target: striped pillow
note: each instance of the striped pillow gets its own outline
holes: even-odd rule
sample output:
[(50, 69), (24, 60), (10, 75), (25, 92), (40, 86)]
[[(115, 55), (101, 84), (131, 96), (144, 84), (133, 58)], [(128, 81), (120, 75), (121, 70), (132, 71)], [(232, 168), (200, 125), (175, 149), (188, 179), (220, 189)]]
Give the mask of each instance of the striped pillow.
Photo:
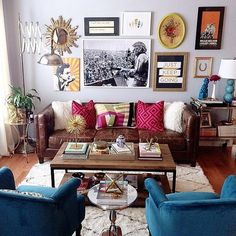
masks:
[(132, 126), (133, 107), (134, 103), (120, 103), (116, 104), (95, 104), (96, 114), (97, 117), (96, 122), (96, 128), (100, 128), (111, 127), (111, 126), (116, 127), (123, 127)]

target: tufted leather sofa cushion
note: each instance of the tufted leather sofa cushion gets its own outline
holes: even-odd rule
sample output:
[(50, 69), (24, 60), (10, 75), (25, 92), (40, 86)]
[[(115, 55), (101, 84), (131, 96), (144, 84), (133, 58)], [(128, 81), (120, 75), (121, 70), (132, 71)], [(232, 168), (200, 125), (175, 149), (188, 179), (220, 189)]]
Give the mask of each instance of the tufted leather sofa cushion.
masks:
[(126, 142), (132, 142), (137, 143), (139, 142), (138, 131), (137, 129), (133, 128), (104, 128), (106, 129), (101, 129), (97, 131), (94, 139), (96, 140), (94, 141), (102, 140), (110, 142), (114, 142), (119, 135), (124, 135)]

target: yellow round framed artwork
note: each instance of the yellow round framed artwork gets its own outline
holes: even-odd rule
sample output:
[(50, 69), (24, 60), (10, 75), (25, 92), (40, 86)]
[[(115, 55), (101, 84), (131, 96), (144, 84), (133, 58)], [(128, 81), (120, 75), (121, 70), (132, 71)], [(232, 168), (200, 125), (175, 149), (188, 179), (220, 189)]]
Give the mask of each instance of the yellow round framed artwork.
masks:
[(178, 47), (183, 41), (183, 40), (185, 36), (185, 24), (182, 18), (179, 14), (173, 13), (171, 13), (164, 17), (161, 21), (158, 28), (158, 36), (161, 43), (164, 47), (169, 48), (169, 49)]

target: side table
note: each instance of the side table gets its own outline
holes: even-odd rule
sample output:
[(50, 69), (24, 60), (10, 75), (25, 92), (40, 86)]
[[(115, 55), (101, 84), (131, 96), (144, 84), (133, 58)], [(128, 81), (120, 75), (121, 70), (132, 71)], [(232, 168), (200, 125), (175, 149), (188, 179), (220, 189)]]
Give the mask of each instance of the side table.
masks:
[[(23, 122), (21, 123), (6, 123), (9, 124), (14, 129), (18, 137), (17, 138), (17, 143), (12, 153), (19, 153), (27, 155), (28, 153), (32, 153), (35, 152), (35, 148), (33, 146), (32, 147), (28, 141), (28, 134), (29, 124), (30, 126), (31, 122)], [(28, 163), (28, 158), (27, 161)]]
[(109, 210), (110, 212), (110, 218), (109, 216), (111, 223), (109, 229), (105, 230), (101, 233), (101, 236), (122, 236), (122, 231), (120, 227), (115, 224), (116, 219), (117, 217), (116, 212), (117, 210), (121, 210), (126, 208), (130, 205), (135, 201), (137, 197), (137, 193), (136, 189), (132, 186), (128, 184), (127, 185), (127, 202), (121, 205), (114, 205), (110, 204), (108, 205), (98, 204), (97, 199), (97, 195), (99, 188), (99, 184), (97, 184), (88, 191), (88, 195), (87, 195), (90, 201), (98, 207), (102, 209), (103, 210)]

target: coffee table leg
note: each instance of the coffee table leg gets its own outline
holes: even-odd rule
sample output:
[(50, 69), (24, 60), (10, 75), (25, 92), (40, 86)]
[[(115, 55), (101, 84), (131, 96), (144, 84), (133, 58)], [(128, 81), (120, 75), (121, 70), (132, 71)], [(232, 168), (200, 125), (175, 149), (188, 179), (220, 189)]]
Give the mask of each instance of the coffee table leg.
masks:
[(176, 171), (173, 172), (173, 178), (172, 187), (172, 191), (174, 194), (176, 187)]
[(54, 187), (55, 187), (55, 181), (54, 168), (51, 168), (51, 186)]
[(109, 216), (111, 223), (111, 224), (108, 230), (102, 232), (101, 236), (122, 236), (122, 232), (120, 227), (116, 225), (115, 226), (116, 216), (116, 211), (114, 210), (110, 210), (110, 218)]

